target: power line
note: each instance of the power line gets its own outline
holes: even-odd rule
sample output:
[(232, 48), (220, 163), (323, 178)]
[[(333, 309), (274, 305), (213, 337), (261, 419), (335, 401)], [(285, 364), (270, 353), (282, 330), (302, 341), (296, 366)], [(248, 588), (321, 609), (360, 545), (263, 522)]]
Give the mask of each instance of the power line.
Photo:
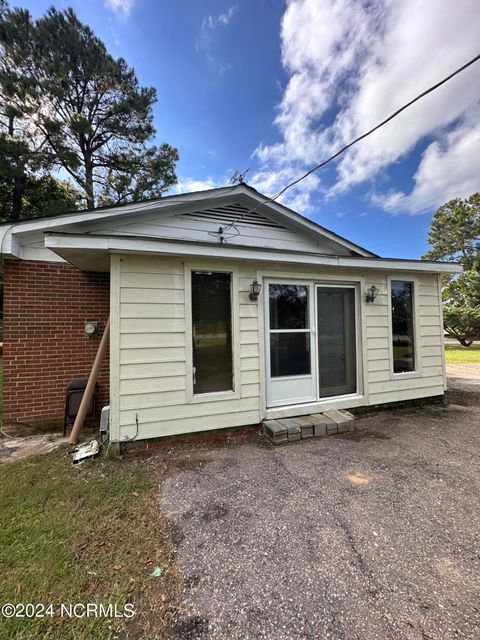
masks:
[(334, 154), (325, 160), (319, 163), (302, 175), (281, 189), (278, 193), (271, 197), (266, 199), (253, 208), (243, 214), (239, 218), (223, 228), (223, 231), (237, 224), (246, 216), (255, 211), (263, 205), (276, 200), (289, 189), (297, 184), (344, 153), (350, 148), (376, 131), (395, 118), (405, 110), (424, 97), (434, 91), (460, 73), (472, 65), (480, 59), (480, 53), (473, 58), (441, 80), (418, 95), (375, 126), (352, 141), (344, 146)]

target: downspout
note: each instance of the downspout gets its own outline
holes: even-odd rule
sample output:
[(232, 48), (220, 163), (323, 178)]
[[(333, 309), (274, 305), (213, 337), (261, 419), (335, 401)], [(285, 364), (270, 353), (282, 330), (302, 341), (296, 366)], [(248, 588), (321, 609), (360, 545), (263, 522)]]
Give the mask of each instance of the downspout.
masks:
[(107, 346), (109, 340), (110, 326), (110, 318), (108, 318), (102, 337), (90, 374), (76, 417), (69, 439), (70, 444), (75, 444), (78, 442), (79, 434), (84, 422), (93, 394), (97, 380), (99, 371)]

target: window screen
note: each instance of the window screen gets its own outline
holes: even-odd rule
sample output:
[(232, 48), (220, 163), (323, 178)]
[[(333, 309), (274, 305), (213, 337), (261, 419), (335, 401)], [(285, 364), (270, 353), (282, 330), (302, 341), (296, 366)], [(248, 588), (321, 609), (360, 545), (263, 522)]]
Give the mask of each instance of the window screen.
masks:
[(309, 375), (311, 371), (311, 367), (309, 314), (309, 289), (308, 285), (290, 284), (269, 284), (270, 348), (270, 365), (272, 378), (286, 376)]
[(231, 273), (192, 272), (192, 321), (193, 343), (193, 362), (194, 372), (193, 389), (196, 394), (233, 390), (232, 360), (231, 286)]
[(392, 324), (393, 352), (393, 367), (394, 373), (401, 373), (415, 370), (414, 320), (413, 313), (413, 282), (391, 281), (391, 290)]

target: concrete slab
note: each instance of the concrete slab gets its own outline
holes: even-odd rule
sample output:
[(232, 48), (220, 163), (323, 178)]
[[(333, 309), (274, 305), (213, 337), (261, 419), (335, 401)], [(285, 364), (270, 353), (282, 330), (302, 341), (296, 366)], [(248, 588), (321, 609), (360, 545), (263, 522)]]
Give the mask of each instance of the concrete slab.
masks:
[(355, 417), (349, 412), (345, 410), (340, 410), (340, 413), (344, 415), (346, 419), (346, 424), (347, 426), (345, 430), (348, 431), (354, 431), (355, 429)]
[(329, 410), (322, 415), (335, 422), (337, 426), (336, 430), (332, 427), (330, 432), (327, 427), (327, 433), (339, 433), (350, 431), (353, 431), (354, 425), (354, 419), (352, 415), (347, 412), (340, 410)]
[(286, 427), (277, 421), (273, 420), (263, 422), (263, 431), (266, 436), (275, 444), (283, 444), (288, 442), (288, 431)]
[(338, 425), (336, 421), (325, 413), (319, 414), (313, 414), (312, 418), (315, 418), (318, 422), (319, 426), (315, 434), (317, 437), (326, 435), (330, 435), (334, 434), (338, 432)]
[(288, 433), (288, 441), (291, 442), (296, 441), (301, 439), (301, 427), (296, 423), (295, 419), (289, 418), (285, 418), (277, 421), (286, 428)]
[(0, 463), (10, 463), (36, 455), (49, 453), (63, 445), (68, 443), (68, 438), (64, 438), (62, 434), (58, 433), (51, 433), (25, 437), (17, 437), (3, 436), (0, 440)]
[(314, 436), (314, 428), (313, 424), (311, 420), (309, 420), (308, 416), (296, 418), (296, 423), (300, 426), (301, 430), (302, 439), (306, 439)]
[(284, 418), (264, 422), (264, 432), (270, 440), (276, 444), (314, 437), (321, 437), (354, 430), (354, 416), (347, 411), (343, 410), (331, 410), (326, 412), (303, 416)]

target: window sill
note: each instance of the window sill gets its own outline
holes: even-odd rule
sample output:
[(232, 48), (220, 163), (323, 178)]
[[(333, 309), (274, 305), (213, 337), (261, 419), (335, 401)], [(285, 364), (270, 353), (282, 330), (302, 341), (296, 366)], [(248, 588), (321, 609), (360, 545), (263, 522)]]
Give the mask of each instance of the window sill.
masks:
[(394, 380), (413, 379), (422, 377), (422, 372), (417, 370), (418, 371), (405, 372), (395, 373), (391, 373), (390, 377), (393, 381)]
[(188, 399), (188, 403), (193, 404), (202, 404), (206, 402), (215, 402), (231, 400), (238, 400), (240, 397), (239, 392), (231, 390), (233, 391), (215, 392), (211, 392), (199, 394), (195, 394), (191, 395)]

